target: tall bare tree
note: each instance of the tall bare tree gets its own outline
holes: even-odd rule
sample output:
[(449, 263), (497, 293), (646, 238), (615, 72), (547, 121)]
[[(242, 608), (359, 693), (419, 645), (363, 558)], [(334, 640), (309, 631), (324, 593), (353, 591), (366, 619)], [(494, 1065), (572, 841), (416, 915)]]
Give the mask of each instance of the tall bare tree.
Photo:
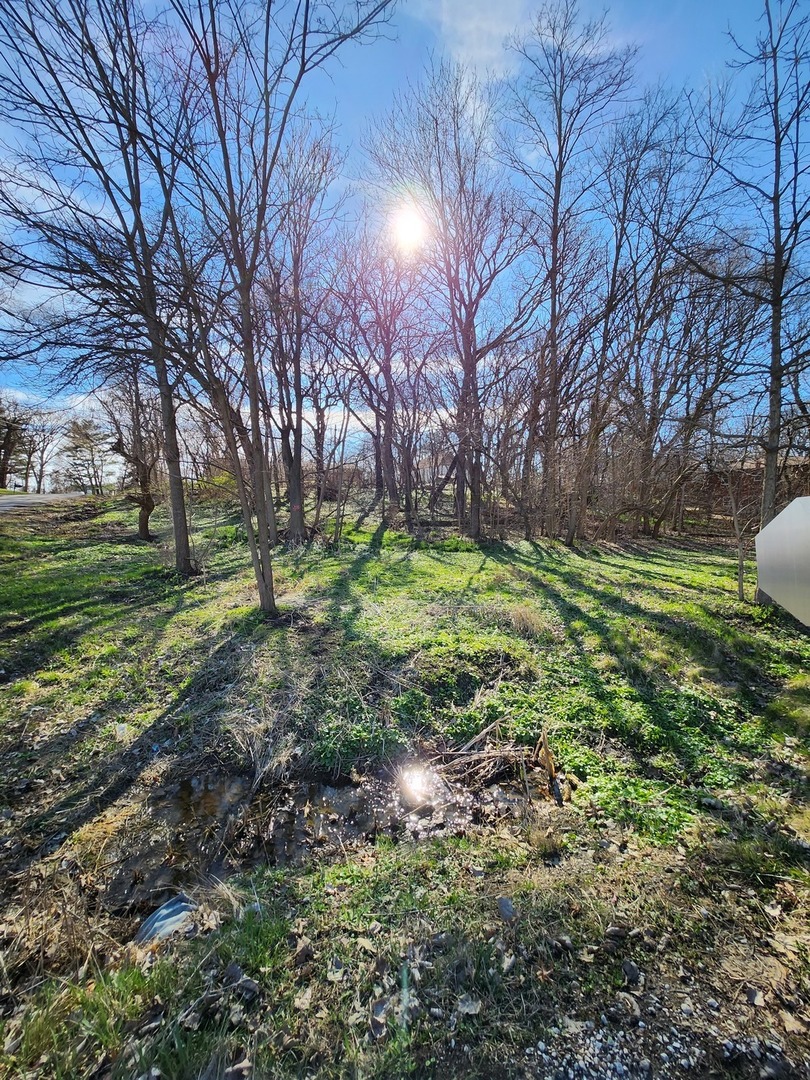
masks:
[[(106, 314), (112, 307), (135, 321), (148, 348), (160, 395), (165, 460), (168, 474), (177, 571), (186, 575), (192, 568), (177, 432), (175, 382), (168, 345), (167, 314), (172, 305), (161, 268), (166, 256), (167, 225), (177, 164), (164, 144), (144, 138), (150, 130), (150, 118), (160, 114), (164, 127), (171, 133), (173, 112), (165, 84), (152, 78), (154, 50), (172, 40), (169, 28), (161, 24), (159, 36), (138, 5), (130, 0), (0, 0), (0, 112), (4, 121), (22, 133), (24, 151), (9, 156), (0, 181), (0, 208), (10, 224), (15, 265), (29, 283), (53, 292), (62, 300), (70, 293)], [(72, 322), (69, 302), (66, 326)]]
[(448, 323), (457, 367), (447, 375), (453, 390), (456, 513), (459, 529), (476, 538), (481, 535), (482, 524), (483, 417), (478, 367), (486, 357), (523, 332), (536, 311), (534, 287), (525, 283), (516, 270), (530, 243), (519, 203), (494, 155), (497, 113), (495, 90), (461, 67), (441, 63), (428, 69), (422, 82), (400, 95), (391, 113), (375, 125), (367, 146), (379, 182), (390, 191), (388, 204), (395, 207), (395, 191), (423, 217), (430, 236), (423, 251), (414, 256), (423, 259), (428, 300), (438, 318)]
[[(712, 95), (705, 110), (694, 109), (699, 121), (694, 128), (700, 143), (695, 153), (702, 158), (709, 178), (693, 202), (703, 215), (691, 214), (691, 223), (677, 234), (674, 242), (681, 255), (707, 276), (718, 278), (716, 251), (735, 250), (734, 271), (727, 281), (767, 312), (765, 362), (750, 364), (751, 375), (763, 375), (767, 385), (767, 424), (762, 443), (764, 466), (761, 523), (765, 526), (779, 510), (778, 484), (783, 438), (784, 395), (793, 373), (806, 364), (810, 339), (807, 309), (810, 298), (810, 168), (806, 152), (807, 128), (810, 121), (810, 21), (798, 0), (764, 0), (760, 31), (751, 47), (732, 34), (737, 54), (731, 65), (737, 80)], [(742, 79), (750, 80), (747, 94), (739, 106), (732, 91)]]
[(121, 363), (116, 379), (97, 396), (100, 409), (106, 418), (114, 438), (111, 442), (111, 450), (123, 460), (126, 466), (122, 482), (127, 498), (139, 508), (138, 537), (146, 542), (152, 540), (149, 522), (156, 505), (161, 438), (160, 403), (153, 384), (144, 375), (137, 360), (137, 353), (133, 353), (128, 366)]
[[(234, 462), (246, 459), (250, 490), (244, 489), (241, 467), (235, 471), (262, 611), (275, 613), (271, 549), (275, 530), (266, 439), (267, 399), (260, 350), (261, 325), (257, 291), (265, 266), (266, 242), (274, 213), (273, 182), (284, 151), (301, 89), (308, 75), (325, 65), (343, 45), (372, 35), (390, 6), (390, 0), (360, 0), (342, 5), (320, 0), (276, 5), (245, 0), (212, 0), (208, 3), (172, 0), (172, 8), (190, 44), (192, 77), (198, 112), (186, 162), (191, 215), (198, 219), (220, 265), (218, 311), (229, 307), (232, 332), (227, 359), (245, 396), (238, 403), (228, 396), (224, 381), (216, 387), (215, 400)], [(198, 347), (211, 350), (212, 325), (201, 313), (210, 308), (196, 300)], [(193, 253), (179, 242), (184, 278), (195, 288), (198, 274)], [(244, 404), (248, 437), (240, 441), (238, 412)], [(179, 218), (173, 224), (179, 237)]]
[(409, 526), (413, 517), (412, 464), (407, 447), (407, 428), (401, 408), (406, 396), (405, 381), (412, 381), (406, 395), (416, 408), (426, 405), (413, 383), (430, 350), (427, 327), (422, 316), (419, 285), (422, 273), (416, 261), (397, 252), (391, 243), (388, 228), (375, 235), (367, 229), (360, 235), (345, 237), (339, 251), (333, 291), (331, 332), (343, 361), (356, 379), (358, 406), (356, 416), (370, 436), (375, 454), (375, 494), (378, 501), (387, 496), (389, 508), (396, 510), (402, 501)]
[[(602, 259), (590, 227), (602, 173), (599, 145), (632, 87), (634, 49), (611, 47), (605, 15), (593, 21), (582, 21), (576, 0), (542, 5), (529, 31), (512, 43), (521, 61), (521, 71), (510, 87), (508, 110), (511, 121), (507, 129), (506, 157), (525, 182), (535, 252), (542, 269), (548, 306), (548, 322), (538, 343), (537, 374), (531, 397), (523, 487), (527, 507), (537, 444), (542, 450), (540, 499), (544, 530), (556, 537), (560, 522), (558, 449), (565, 384), (580, 380), (579, 363), (585, 352), (584, 337), (596, 309), (605, 307), (593, 274)], [(615, 276), (608, 283), (615, 287)]]
[[(240, 400), (217, 396), (220, 419), (232, 428), (230, 446), (235, 462), (245, 453), (252, 490), (241, 495), (263, 611), (275, 611), (269, 548), (273, 540), (254, 294), (271, 204), (271, 184), (305, 77), (328, 62), (343, 45), (373, 33), (391, 0), (358, 0), (340, 5), (322, 0), (273, 3), (248, 0), (177, 0), (149, 18), (138, 0), (2, 0), (0, 7), (0, 115), (25, 134), (25, 152), (4, 169), (0, 204), (14, 227), (11, 262), (30, 282), (62, 294), (72, 290), (101, 309), (110, 304), (137, 323), (148, 346), (160, 395), (178, 571), (191, 571), (176, 415), (177, 383), (211, 334), (217, 335), (219, 352), (227, 340), (231, 370), (236, 354), (247, 417), (247, 440), (240, 438)], [(218, 261), (220, 300), (209, 305), (207, 291), (217, 274), (207, 275), (203, 304), (198, 281), (210, 261)], [(202, 312), (231, 322), (217, 327)]]
[(0, 488), (7, 488), (13, 459), (16, 452), (23, 442), (28, 421), (28, 410), (18, 402), (9, 396), (0, 397)]
[(48, 468), (57, 456), (66, 430), (66, 419), (64, 413), (53, 408), (49, 409), (41, 406), (33, 406), (28, 409), (28, 413), (21, 440), (16, 453), (17, 464), (15, 470), (21, 474), (25, 491), (30, 491), (32, 482), (36, 494), (43, 493)]
[(291, 133), (289, 143), (278, 162), (274, 200), (279, 209), (268, 224), (262, 268), (258, 280), (257, 304), (262, 322), (259, 341), (264, 363), (274, 373), (276, 394), (273, 408), (268, 402), (267, 414), (278, 429), (282, 463), (286, 474), (289, 509), (287, 541), (296, 545), (306, 539), (305, 498), (303, 467), (306, 399), (312, 358), (322, 351), (318, 341), (318, 327), (326, 297), (326, 242), (338, 208), (327, 200), (340, 163), (328, 128), (320, 129), (311, 124), (299, 124)]

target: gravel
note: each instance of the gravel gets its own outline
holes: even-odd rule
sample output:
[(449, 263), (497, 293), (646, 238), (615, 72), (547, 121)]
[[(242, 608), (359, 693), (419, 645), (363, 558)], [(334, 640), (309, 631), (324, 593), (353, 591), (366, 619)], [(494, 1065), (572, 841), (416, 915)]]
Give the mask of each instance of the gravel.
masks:
[[(599, 1024), (583, 1023), (566, 1016), (559, 1026), (550, 1028), (545, 1039), (525, 1048), (522, 1071), (515, 1073), (529, 1080), (641, 1080), (649, 1076), (659, 1078), (691, 1076), (698, 1080), (709, 1075), (722, 1075), (725, 1071), (724, 1065), (732, 1068), (735, 1076), (757, 1078), (761, 1080), (792, 1080), (808, 1074), (785, 1057), (783, 1047), (777, 1042), (744, 1037), (714, 1038), (707, 1029), (692, 1031), (673, 1025), (670, 1018), (657, 1030), (652, 1030), (642, 1022), (620, 1027), (603, 1015)], [(654, 1002), (662, 1022), (667, 1011), (661, 1002)]]

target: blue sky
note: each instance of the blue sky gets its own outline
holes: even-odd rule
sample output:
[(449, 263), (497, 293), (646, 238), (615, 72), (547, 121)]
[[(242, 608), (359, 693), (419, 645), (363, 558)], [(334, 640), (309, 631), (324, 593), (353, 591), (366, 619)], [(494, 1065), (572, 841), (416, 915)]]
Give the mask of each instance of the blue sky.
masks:
[[(386, 112), (397, 89), (418, 78), (429, 57), (445, 55), (500, 74), (508, 69), (509, 59), (502, 42), (540, 6), (523, 0), (401, 0), (382, 38), (372, 45), (349, 46), (327, 74), (320, 73), (309, 85), (308, 101), (324, 114), (336, 116), (339, 144), (349, 148), (359, 140), (370, 118)], [(639, 74), (640, 83), (669, 82), (675, 89), (686, 84), (698, 89), (709, 78), (722, 77), (734, 49), (726, 34), (730, 24), (742, 43), (754, 43), (763, 6), (762, 0), (678, 0), (656, 3), (645, 0), (618, 0), (608, 7), (609, 24), (617, 44), (634, 43), (640, 45)], [(4, 387), (35, 396), (46, 389), (37, 377), (32, 384), (29, 372), (7, 368), (0, 372), (0, 392)], [(583, 15), (599, 15), (606, 6), (597, 0), (579, 0)], [(354, 172), (350, 154), (347, 171)]]
[[(539, 6), (522, 0), (401, 0), (383, 39), (370, 46), (353, 46), (342, 54), (342, 66), (335, 66), (329, 79), (320, 80), (316, 90), (310, 89), (310, 101), (325, 112), (337, 114), (342, 144), (350, 144), (360, 136), (369, 117), (387, 109), (394, 92), (409, 78), (415, 81), (430, 54), (451, 56), (485, 69), (504, 70), (509, 58), (502, 46), (503, 39)], [(730, 24), (741, 41), (753, 44), (763, 8), (762, 0), (675, 0), (656, 3), (646, 0), (620, 0), (607, 6), (609, 23), (617, 43), (635, 43), (640, 46), (639, 71), (641, 82), (652, 83), (662, 80), (677, 88), (685, 84), (698, 88), (709, 78), (722, 77), (734, 49), (726, 34)], [(606, 7), (597, 0), (581, 0), (581, 11), (587, 15), (599, 15)]]

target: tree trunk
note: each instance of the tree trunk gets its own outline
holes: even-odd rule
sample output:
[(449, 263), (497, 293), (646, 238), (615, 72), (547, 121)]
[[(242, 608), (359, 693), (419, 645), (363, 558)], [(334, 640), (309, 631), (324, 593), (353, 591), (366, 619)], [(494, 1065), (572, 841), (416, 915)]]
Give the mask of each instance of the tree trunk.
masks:
[(175, 552), (175, 566), (177, 573), (183, 576), (189, 576), (197, 572), (192, 561), (184, 489), (181, 470), (181, 460), (177, 430), (175, 406), (167, 368), (160, 347), (153, 344), (153, 360), (160, 401), (163, 434), (164, 456), (168, 478), (169, 496)]
[(781, 336), (782, 309), (781, 298), (782, 286), (774, 281), (774, 293), (778, 286), (779, 296), (774, 296), (771, 311), (770, 355), (768, 397), (768, 416), (767, 437), (764, 448), (764, 470), (761, 524), (763, 528), (777, 515), (777, 492), (781, 435), (783, 374), (782, 363)]
[(140, 540), (149, 541), (153, 539), (149, 526), (150, 517), (156, 505), (153, 497), (151, 493), (148, 491), (143, 494), (139, 503), (138, 535)]
[(13, 424), (9, 424), (6, 428), (2, 441), (0, 441), (0, 488), (7, 488), (9, 475), (11, 458), (15, 443), (14, 434), (16, 429)]
[(472, 458), (470, 464), (470, 501), (469, 524), (467, 535), (471, 538), (476, 540), (480, 539), (481, 533), (482, 501), (482, 469), (480, 451), (475, 447), (472, 452)]
[(379, 417), (375, 415), (376, 426), (376, 430), (375, 434), (371, 436), (374, 454), (375, 504), (381, 501), (385, 492), (385, 482), (382, 455)]

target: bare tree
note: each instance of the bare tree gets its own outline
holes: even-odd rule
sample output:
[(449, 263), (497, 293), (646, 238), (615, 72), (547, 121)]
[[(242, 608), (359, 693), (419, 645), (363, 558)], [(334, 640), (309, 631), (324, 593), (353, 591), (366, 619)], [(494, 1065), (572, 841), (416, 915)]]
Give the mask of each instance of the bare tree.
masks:
[(35, 493), (43, 493), (47, 468), (59, 453), (62, 440), (66, 430), (66, 422), (64, 414), (38, 406), (28, 406), (26, 412), (26, 416), (21, 437), (12, 458), (12, 470), (22, 477), (24, 491), (29, 491), (33, 481)]
[(161, 442), (160, 401), (136, 362), (132, 360), (128, 370), (122, 366), (119, 376), (97, 396), (99, 407), (105, 416), (114, 436), (110, 450), (124, 460), (127, 468), (121, 482), (129, 498), (139, 509), (138, 537), (146, 542), (152, 540), (149, 523), (156, 501)]
[(0, 399), (0, 488), (7, 488), (14, 456), (22, 444), (29, 418), (27, 409), (11, 397), (7, 396)]
[(297, 545), (306, 538), (303, 460), (309, 356), (320, 351), (318, 326), (325, 299), (326, 238), (337, 208), (326, 201), (339, 164), (328, 129), (319, 130), (307, 123), (290, 132), (289, 143), (278, 162), (275, 189), (279, 211), (268, 225), (263, 266), (258, 278), (257, 303), (262, 321), (259, 349), (275, 377), (276, 391), (275, 406), (266, 405), (268, 415), (278, 428), (282, 462), (286, 473), (289, 507), (287, 541)]
[[(262, 611), (276, 612), (271, 553), (275, 531), (266, 436), (267, 398), (260, 358), (261, 323), (257, 292), (265, 265), (266, 241), (273, 217), (273, 181), (283, 154), (302, 84), (310, 73), (326, 64), (344, 44), (370, 36), (390, 5), (390, 0), (360, 0), (344, 6), (321, 2), (258, 5), (246, 0), (205, 4), (173, 0), (172, 7), (190, 45), (192, 78), (199, 110), (186, 159), (190, 213), (198, 220), (220, 270), (215, 284), (219, 295), (212, 305), (200, 296), (198, 262), (182, 238), (179, 215), (173, 221), (183, 278), (197, 292), (191, 308), (195, 315), (196, 349), (204, 359), (197, 376), (208, 382), (232, 458)], [(223, 378), (211, 385), (215, 354), (226, 363), (244, 397), (234, 402)], [(230, 313), (230, 338), (215, 341), (215, 323), (205, 314), (214, 311), (219, 319), (226, 310)], [(246, 488), (238, 462), (245, 456), (250, 489)], [(242, 432), (239, 411), (244, 404), (247, 425)]]
[(748, 94), (740, 107), (735, 107), (729, 87), (714, 94), (703, 111), (695, 108), (698, 154), (705, 165), (707, 178), (691, 195), (690, 223), (674, 234), (673, 241), (681, 255), (709, 277), (718, 277), (716, 250), (736, 251), (730, 283), (767, 312), (764, 351), (768, 362), (750, 365), (753, 373), (762, 372), (767, 384), (767, 426), (761, 443), (765, 459), (761, 523), (765, 526), (777, 513), (784, 396), (792, 372), (806, 363), (810, 341), (806, 311), (810, 295), (810, 264), (808, 252), (810, 217), (810, 176), (805, 158), (806, 129), (810, 116), (810, 17), (802, 14), (799, 0), (764, 0), (761, 31), (750, 49), (732, 34), (738, 57), (731, 63), (739, 78), (751, 78)]
[[(558, 4), (543, 4), (528, 33), (515, 40), (514, 47), (521, 60), (521, 71), (510, 87), (508, 110), (510, 118), (505, 144), (506, 158), (525, 181), (535, 253), (541, 265), (548, 306), (548, 325), (538, 342), (536, 378), (531, 397), (523, 481), (523, 501), (528, 510), (537, 444), (542, 447), (542, 480), (540, 497), (545, 531), (552, 537), (557, 535), (560, 517), (558, 501), (558, 449), (566, 381), (569, 385), (580, 380), (579, 363), (585, 351), (583, 339), (596, 310), (609, 310), (612, 302), (599, 296), (594, 273), (602, 258), (589, 224), (602, 174), (599, 148), (631, 86), (634, 50), (610, 48), (606, 18), (582, 22), (576, 0), (563, 0)], [(617, 280), (614, 266), (608, 268), (608, 287), (615, 292)], [(532, 528), (531, 516), (526, 519), (528, 534)]]
[(386, 231), (375, 236), (368, 229), (358, 236), (345, 237), (340, 247), (334, 284), (331, 325), (325, 329), (334, 337), (339, 355), (354, 377), (357, 394), (356, 417), (368, 433), (374, 449), (376, 502), (387, 497), (390, 509), (396, 510), (402, 501), (409, 528), (413, 524), (412, 455), (409, 451), (407, 434), (411, 428), (402, 409), (406, 402), (424, 407), (423, 395), (417, 391), (420, 371), (431, 350), (419, 289), (421, 272), (415, 260), (401, 256), (392, 245)]
[(495, 90), (461, 67), (443, 64), (430, 67), (422, 82), (400, 95), (391, 113), (375, 125), (366, 146), (378, 180), (390, 191), (400, 191), (426, 223), (430, 238), (417, 257), (424, 259), (426, 294), (437, 318), (448, 323), (457, 370), (448, 372), (453, 388), (456, 513), (459, 529), (476, 538), (482, 527), (483, 417), (478, 366), (490, 354), (524, 331), (536, 312), (534, 284), (524, 282), (516, 270), (530, 243), (519, 203), (493, 153), (496, 119)]
[[(302, 4), (220, 0), (176, 0), (150, 20), (136, 0), (25, 0), (20, 4), (2, 0), (0, 10), (2, 118), (28, 134), (25, 155), (4, 170), (1, 205), (14, 226), (12, 261), (31, 283), (63, 293), (70, 290), (102, 310), (110, 303), (138, 324), (148, 347), (160, 395), (178, 571), (191, 571), (176, 415), (177, 386), (188, 364), (217, 336), (216, 350), (232, 365), (237, 348), (249, 437), (243, 440), (238, 414), (242, 404), (224, 394), (226, 381), (211, 387), (221, 422), (230, 428), (229, 449), (236, 461), (246, 452), (252, 492), (241, 492), (262, 609), (275, 611), (269, 550), (272, 542), (254, 295), (271, 204), (271, 185), (305, 76), (326, 63), (344, 43), (369, 35), (385, 13), (390, 0), (361, 0), (343, 5), (316, 0)], [(201, 302), (199, 280), (208, 262), (218, 259), (221, 290), (233, 304)], [(213, 311), (219, 326), (202, 316)]]
[(3, 168), (0, 206), (14, 229), (14, 259), (19, 271), (29, 282), (62, 298), (71, 294), (103, 313), (113, 307), (135, 322), (148, 347), (160, 395), (165, 459), (168, 473), (177, 572), (192, 572), (176, 419), (175, 382), (168, 343), (167, 312), (171, 305), (162, 269), (166, 249), (168, 217), (177, 170), (176, 159), (159, 140), (146, 141), (157, 114), (170, 133), (175, 116), (167, 85), (154, 77), (152, 58), (159, 38), (164, 46), (173, 36), (164, 22), (157, 30), (131, 0), (0, 0), (0, 109), (5, 122), (24, 132), (24, 151)]
[(727, 497), (732, 529), (737, 549), (737, 578), (738, 600), (745, 601), (745, 560), (755, 533), (761, 510), (761, 493), (758, 489), (758, 427), (761, 423), (755, 411), (730, 417), (727, 426), (716, 433), (712, 443), (708, 464), (710, 478), (716, 478), (722, 486)]

